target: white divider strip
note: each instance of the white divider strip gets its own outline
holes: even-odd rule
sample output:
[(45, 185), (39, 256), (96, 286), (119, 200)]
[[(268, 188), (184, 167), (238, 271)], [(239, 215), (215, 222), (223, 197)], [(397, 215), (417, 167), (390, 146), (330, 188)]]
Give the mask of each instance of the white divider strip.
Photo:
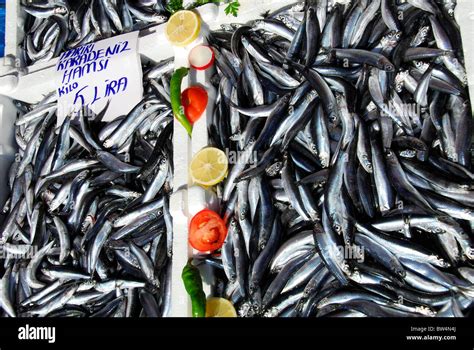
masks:
[[(205, 207), (207, 201), (205, 191), (200, 187), (192, 186), (189, 174), (189, 165), (193, 155), (208, 144), (207, 127), (207, 118), (212, 117), (212, 109), (215, 99), (215, 93), (210, 80), (212, 70), (198, 71), (191, 69), (188, 76), (183, 80), (182, 90), (193, 85), (200, 85), (207, 90), (209, 97), (208, 107), (201, 118), (193, 126), (192, 138), (189, 138), (185, 130), (179, 122), (175, 121), (175, 125), (173, 141), (174, 157), (174, 189), (179, 191), (171, 197), (171, 204), (173, 219), (173, 241), (172, 294), (172, 304), (170, 316), (175, 317), (188, 317), (191, 313), (190, 300), (181, 281), (181, 272), (187, 261), (193, 255), (192, 250), (188, 244), (188, 227), (189, 221), (195, 213)], [(189, 67), (188, 55), (190, 50), (197, 45), (204, 43), (206, 30), (205, 21), (214, 21), (217, 13), (217, 5), (210, 4), (198, 9), (199, 14), (203, 20), (201, 33), (198, 39), (189, 46), (182, 48), (174, 47), (175, 69), (182, 67)]]
[(187, 205), (188, 201), (188, 174), (187, 170), (189, 162), (190, 148), (189, 138), (186, 131), (179, 122), (175, 118), (174, 123), (173, 146), (173, 162), (174, 166), (173, 187), (174, 191), (170, 199), (170, 211), (173, 218), (173, 242), (171, 288), (172, 297), (171, 302), (170, 317), (186, 317), (189, 313), (189, 301), (181, 279), (181, 273), (184, 266), (187, 262), (189, 254), (189, 248), (187, 239), (189, 210)]
[(23, 38), (23, 25), (24, 21), (21, 12), (20, 0), (9, 0), (5, 2), (6, 17), (5, 18), (5, 51), (4, 49), (5, 56), (12, 56), (16, 57), (21, 49), (19, 45)]
[(456, 15), (455, 15), (460, 27), (463, 44), (463, 49), (465, 57), (465, 64), (467, 72), (469, 90), (471, 98), (474, 97), (474, 25), (474, 0), (458, 0), (456, 11)]

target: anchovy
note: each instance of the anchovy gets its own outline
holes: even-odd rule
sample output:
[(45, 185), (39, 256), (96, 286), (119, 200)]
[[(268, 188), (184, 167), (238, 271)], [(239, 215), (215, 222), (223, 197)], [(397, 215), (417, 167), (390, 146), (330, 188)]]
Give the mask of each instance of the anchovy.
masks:
[[(214, 260), (201, 261), (217, 271), (212, 295), (226, 297), (234, 304), (240, 316), (337, 316), (404, 317), (465, 315), (472, 310), (473, 274), (470, 267), (473, 263), (471, 222), (474, 205), (474, 177), (471, 166), (472, 124), (458, 28), (452, 15), (453, 5), (435, 1), (353, 0), (346, 6), (325, 1), (298, 2), (244, 24), (226, 25), (211, 34), (215, 56), (230, 57), (244, 66), (233, 66), (218, 57), (218, 72), (212, 80), (221, 93), (216, 105), (222, 114), (210, 121), (210, 144), (239, 153), (242, 161), (232, 165), (224, 184), (215, 187), (230, 235), (221, 251), (224, 275)], [(223, 111), (229, 116), (232, 132), (229, 138), (224, 129)], [(255, 157), (251, 161), (243, 153), (251, 149)], [(222, 108), (223, 97), (231, 108)]]
[[(210, 293), (231, 300), (240, 316), (359, 316), (384, 317), (459, 316), (470, 314), (474, 295), (472, 222), (474, 203), (474, 177), (471, 166), (472, 121), (459, 29), (454, 18), (452, 5), (432, 0), (410, 0), (402, 4), (392, 0), (353, 0), (346, 6), (326, 1), (297, 2), (249, 23), (225, 25), (208, 35), (215, 54), (217, 70), (211, 80), (218, 92), (209, 128), (209, 144), (238, 154), (224, 182), (212, 188), (229, 231), (221, 250), (195, 258), (215, 272)], [(18, 158), (8, 174), (9, 197), (4, 206), (5, 219), (1, 228), (2, 242), (9, 245), (6, 254), (21, 254), (37, 246), (29, 260), (12, 256), (6, 263), (1, 283), (0, 306), (8, 316), (160, 316), (165, 314), (171, 298), (172, 217), (169, 210), (170, 180), (173, 174), (171, 140), (173, 120), (169, 106), (169, 73), (175, 68), (172, 58), (146, 68), (144, 98), (132, 111), (113, 122), (103, 123), (87, 109), (56, 128), (56, 97), (50, 94), (35, 106), (17, 102), (18, 113), (14, 133), (19, 146)], [(164, 22), (168, 15), (164, 1), (92, 0), (76, 6), (72, 2), (36, 0), (23, 4), (27, 17), (23, 48), (26, 64), (49, 60), (64, 51), (102, 38)]]
[[(118, 1), (106, 0), (88, 0), (77, 4), (71, 1), (40, 1), (36, 0), (21, 4), (21, 8), (26, 14), (24, 31), (26, 36), (21, 44), (26, 60), (25, 64), (32, 64), (37, 62), (46, 61), (58, 56), (66, 50), (73, 49), (92, 42), (101, 38), (128, 32), (134, 30), (139, 30), (151, 25), (167, 22), (170, 14), (165, 6), (158, 6), (158, 2), (151, 2), (122, 0)], [(28, 24), (34, 21), (34, 25)]]
[[(0, 307), (7, 316), (74, 316), (80, 311), (81, 316), (126, 316), (121, 299), (115, 299), (115, 294), (135, 290), (139, 293), (147, 293), (156, 303), (134, 300), (127, 300), (134, 303), (128, 316), (135, 317), (143, 310), (147, 315), (162, 316), (169, 291), (159, 289), (169, 277), (172, 224), (168, 206), (164, 207), (172, 190), (168, 183), (172, 180), (171, 149), (172, 126), (168, 104), (161, 97), (151, 92), (146, 94), (135, 110), (145, 109), (145, 115), (132, 114), (144, 119), (153, 113), (161, 115), (161, 122), (144, 132), (142, 143), (138, 141), (141, 123), (126, 117), (117, 122), (97, 123), (88, 111), (68, 116), (55, 132), (56, 104), (49, 95), (37, 105), (28, 106), (25, 113), (20, 112), (17, 121), (18, 133), (31, 139), (25, 149), (11, 168), (11, 181), (6, 217), (0, 230), (6, 257), (6, 266), (0, 282)], [(102, 149), (99, 135), (105, 135), (103, 142), (115, 132), (120, 134), (117, 144), (128, 144), (126, 152), (117, 148)], [(145, 78), (145, 84), (151, 79), (156, 79), (157, 84), (162, 84), (162, 75), (169, 79), (163, 66), (171, 63), (167, 60), (151, 68), (153, 78)], [(115, 2), (104, 0), (108, 15), (115, 16), (113, 9)]]

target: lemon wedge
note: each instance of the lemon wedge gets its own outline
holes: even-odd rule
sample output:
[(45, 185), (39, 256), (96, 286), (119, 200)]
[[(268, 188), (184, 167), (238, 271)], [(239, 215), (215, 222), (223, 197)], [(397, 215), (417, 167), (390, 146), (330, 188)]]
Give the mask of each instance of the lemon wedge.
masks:
[(222, 150), (212, 147), (208, 147), (199, 151), (193, 158), (190, 165), (190, 174), (194, 183), (205, 187), (214, 186), (223, 180), (227, 174), (228, 166), (228, 162), (226, 154)]
[(206, 317), (237, 317), (236, 311), (233, 305), (229, 300), (222, 298), (215, 297), (211, 297), (207, 299), (206, 308)]
[(168, 39), (173, 45), (182, 47), (187, 45), (194, 41), (198, 36), (200, 31), (201, 25), (201, 21), (199, 17), (195, 12), (188, 10), (180, 10), (171, 16), (166, 26), (165, 33)]

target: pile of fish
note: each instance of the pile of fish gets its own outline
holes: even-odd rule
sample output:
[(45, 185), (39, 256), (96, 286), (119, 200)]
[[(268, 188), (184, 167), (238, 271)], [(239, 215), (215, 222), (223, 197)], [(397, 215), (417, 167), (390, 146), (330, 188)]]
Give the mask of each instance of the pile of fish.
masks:
[(101, 121), (105, 111), (96, 115), (86, 108), (75, 118), (68, 117), (57, 127), (57, 104), (54, 92), (32, 107), (16, 101), (19, 112), (16, 122), (15, 135), (19, 148), (16, 161), (12, 164), (7, 181), (11, 193), (4, 207), (5, 219), (0, 231), (3, 265), (2, 277), (0, 281), (0, 303), (2, 314), (10, 316), (103, 317), (131, 317), (142, 316), (155, 317), (168, 314), (170, 302), (170, 266), (172, 234), (172, 223), (168, 202), (171, 191), (172, 165), (171, 139), (173, 126), (166, 86), (174, 63), (168, 60), (151, 68), (145, 76), (145, 97), (129, 114), (107, 123)]
[(213, 79), (219, 92), (209, 133), (213, 145), (239, 155), (224, 183), (216, 188), (230, 230), (220, 255), (197, 255), (195, 264), (209, 264), (217, 272), (213, 294), (231, 299), (241, 316), (370, 316), (374, 317), (435, 316), (467, 316), (474, 302), (474, 247), (470, 223), (474, 218), (474, 175), (471, 169), (471, 114), (458, 25), (453, 18), (454, 1), (410, 0), (400, 4), (393, 0), (355, 0), (345, 5), (324, 0), (311, 0), (286, 6), (247, 24), (225, 25), (208, 37), (215, 50), (218, 72)]
[(22, 8), (27, 14), (24, 27), (25, 38), (22, 45), (23, 61), (27, 64), (49, 60), (60, 55), (63, 51), (74, 48), (119, 34), (141, 29), (152, 24), (160, 24), (166, 22), (169, 14), (166, 9), (166, 2), (162, 0), (92, 0), (80, 1), (58, 0), (30, 0), (22, 2)]

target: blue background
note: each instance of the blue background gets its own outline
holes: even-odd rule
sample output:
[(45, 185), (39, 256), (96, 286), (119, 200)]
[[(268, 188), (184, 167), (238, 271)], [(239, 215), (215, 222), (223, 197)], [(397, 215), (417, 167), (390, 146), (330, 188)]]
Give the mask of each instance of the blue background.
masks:
[(0, 0), (0, 57), (3, 57), (4, 53), (5, 35), (5, 0)]

